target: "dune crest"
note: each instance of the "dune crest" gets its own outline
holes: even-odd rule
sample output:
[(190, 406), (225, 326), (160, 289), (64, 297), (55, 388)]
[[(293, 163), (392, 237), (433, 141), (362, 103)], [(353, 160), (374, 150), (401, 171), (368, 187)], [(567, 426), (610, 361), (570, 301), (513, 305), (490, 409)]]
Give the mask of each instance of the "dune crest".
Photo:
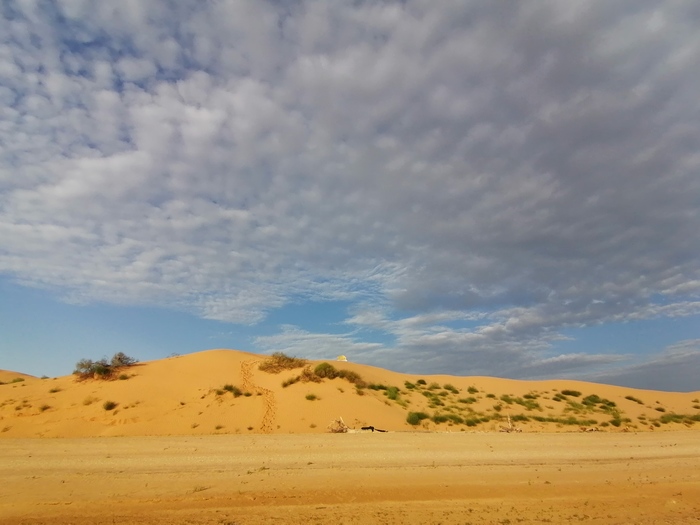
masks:
[(325, 433), (330, 422), (340, 417), (355, 431), (367, 426), (390, 431), (485, 432), (519, 431), (523, 432), (646, 431), (700, 429), (700, 394), (637, 390), (614, 386), (566, 380), (522, 381), (486, 377), (426, 376), (399, 373), (329, 357), (328, 361), (310, 361), (272, 372), (259, 369), (270, 357), (236, 350), (216, 349), (142, 363), (126, 368), (114, 380), (78, 379), (73, 375), (45, 380), (9, 371), (0, 371), (0, 437), (168, 436), (175, 435), (305, 433)]

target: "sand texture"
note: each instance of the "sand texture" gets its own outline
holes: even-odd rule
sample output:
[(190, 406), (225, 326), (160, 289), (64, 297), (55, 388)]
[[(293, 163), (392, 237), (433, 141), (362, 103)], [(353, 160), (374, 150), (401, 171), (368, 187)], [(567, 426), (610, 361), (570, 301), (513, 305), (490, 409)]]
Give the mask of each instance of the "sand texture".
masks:
[(201, 524), (222, 525), (327, 523), (340, 524), (539, 524), (543, 523), (650, 524), (691, 524), (700, 520), (700, 449), (695, 431), (649, 433), (488, 433), (397, 433), (264, 435), (67, 439), (7, 439), (0, 442), (0, 525)]

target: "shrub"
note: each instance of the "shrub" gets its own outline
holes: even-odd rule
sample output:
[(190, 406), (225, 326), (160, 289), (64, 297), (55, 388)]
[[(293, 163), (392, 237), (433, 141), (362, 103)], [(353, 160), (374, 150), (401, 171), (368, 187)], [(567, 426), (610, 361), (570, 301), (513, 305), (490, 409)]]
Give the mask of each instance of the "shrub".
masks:
[(130, 377), (126, 374), (120, 374), (118, 377), (119, 380), (128, 380), (129, 378)]
[(416, 385), (408, 381), (405, 381), (404, 385), (406, 388), (411, 390), (416, 388)]
[(566, 390), (562, 390), (561, 393), (562, 395), (567, 396), (577, 397), (581, 396), (581, 392), (578, 391), (565, 389)]
[(56, 387), (49, 389), (49, 393), (57, 393), (61, 391), (61, 388), (57, 387)]
[(366, 387), (372, 390), (387, 390), (388, 387), (386, 385), (380, 384), (370, 384)]
[(311, 393), (309, 394), (308, 394), (304, 397), (308, 400), (311, 401), (319, 399), (315, 394)]
[(287, 370), (304, 367), (307, 363), (306, 359), (291, 357), (281, 352), (275, 352), (268, 358), (261, 363), (258, 368), (262, 371), (276, 374), (284, 370)]
[(351, 383), (359, 386), (364, 388), (365, 383), (361, 376), (356, 372), (349, 370), (339, 370), (338, 373), (338, 377), (342, 378)]
[(243, 394), (241, 390), (237, 387), (233, 385), (229, 384), (225, 384), (223, 388), (224, 391), (230, 392), (235, 396), (233, 397), (238, 397), (242, 395)]
[(659, 412), (666, 412), (666, 409), (662, 407), (656, 407), (655, 410)]
[(427, 384), (425, 380), (423, 379), (418, 379), (416, 382), (417, 385), (425, 385)]
[(13, 378), (10, 382), (11, 384), (16, 383), (24, 382), (26, 380), (23, 378), (16, 377), (18, 378)]
[(397, 400), (399, 396), (400, 392), (398, 388), (399, 387), (392, 386), (387, 388), (385, 395), (391, 400)]
[(643, 402), (639, 399), (631, 395), (627, 395), (629, 396), (625, 396), (625, 399), (632, 401), (641, 405), (643, 405)]
[(436, 390), (441, 388), (439, 384), (435, 382), (433, 382), (427, 387), (429, 391), (430, 390)]
[(469, 394), (475, 394), (479, 392), (478, 388), (477, 388), (474, 386), (469, 386), (467, 390)]
[(132, 366), (136, 364), (138, 360), (134, 358), (129, 356), (122, 352), (117, 352), (112, 358), (110, 363), (111, 367), (116, 368), (120, 368)]
[(428, 414), (421, 412), (409, 412), (407, 416), (407, 422), (410, 424), (415, 426), (420, 424), (421, 421), (429, 418)]
[(117, 407), (118, 403), (111, 401), (105, 401), (103, 405), (103, 409), (107, 411), (113, 410), (113, 409)]
[(473, 397), (470, 396), (470, 397), (458, 399), (458, 402), (468, 404), (472, 404), (477, 402), (477, 398)]
[(39, 408), (40, 411), (43, 412), (51, 408), (51, 406), (47, 404), (45, 404), (40, 407)]
[(296, 376), (288, 379), (282, 382), (282, 387), (285, 388), (296, 383), (300, 380), (300, 376)]
[(496, 395), (492, 393), (488, 393), (487, 395), (486, 393), (486, 398), (491, 398), (495, 399), (496, 397)]
[(102, 379), (111, 379), (117, 371), (126, 367), (132, 366), (138, 362), (135, 358), (130, 357), (123, 353), (119, 352), (113, 356), (111, 362), (105, 358), (95, 361), (88, 359), (82, 359), (77, 363), (73, 373), (81, 379), (86, 379), (92, 377)]
[(316, 366), (314, 370), (315, 375), (321, 378), (333, 379), (338, 376), (338, 372), (336, 368), (332, 365), (326, 362), (323, 362)]
[(446, 415), (440, 414), (434, 414), (432, 418), (431, 419), (434, 423), (438, 424), (443, 423), (448, 421), (448, 417)]
[(451, 384), (448, 383), (443, 386), (444, 389), (455, 394), (459, 394), (459, 390)]

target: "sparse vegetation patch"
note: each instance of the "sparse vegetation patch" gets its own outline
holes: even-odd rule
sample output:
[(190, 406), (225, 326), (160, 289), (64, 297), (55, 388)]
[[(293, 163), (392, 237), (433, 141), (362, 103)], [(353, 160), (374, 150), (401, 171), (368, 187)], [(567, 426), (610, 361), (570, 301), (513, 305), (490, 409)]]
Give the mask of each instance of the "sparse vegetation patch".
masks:
[(73, 373), (78, 376), (81, 380), (92, 378), (97, 379), (113, 379), (117, 373), (125, 368), (133, 366), (138, 363), (138, 360), (129, 356), (122, 352), (117, 352), (109, 361), (105, 358), (95, 361), (88, 359), (81, 359), (77, 364)]
[(287, 355), (281, 352), (275, 352), (268, 358), (259, 365), (259, 370), (269, 373), (277, 374), (285, 370), (289, 370), (303, 367), (307, 365), (307, 360), (300, 358), (287, 356)]

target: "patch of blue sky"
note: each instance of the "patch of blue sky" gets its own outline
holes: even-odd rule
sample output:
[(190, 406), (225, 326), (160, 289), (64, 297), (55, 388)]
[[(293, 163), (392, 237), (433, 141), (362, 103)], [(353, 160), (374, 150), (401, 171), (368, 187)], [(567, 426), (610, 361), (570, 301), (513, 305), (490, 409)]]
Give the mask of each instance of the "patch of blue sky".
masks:
[(46, 375), (52, 376), (70, 374), (76, 362), (82, 358), (98, 359), (122, 351), (142, 361), (164, 358), (172, 354), (183, 354), (211, 348), (227, 348), (248, 349), (253, 334), (252, 328), (199, 318), (193, 315), (163, 308), (122, 306), (95, 304), (86, 306), (67, 304), (60, 301), (49, 292), (22, 287), (0, 278), (0, 349), (0, 368), (41, 376)]

